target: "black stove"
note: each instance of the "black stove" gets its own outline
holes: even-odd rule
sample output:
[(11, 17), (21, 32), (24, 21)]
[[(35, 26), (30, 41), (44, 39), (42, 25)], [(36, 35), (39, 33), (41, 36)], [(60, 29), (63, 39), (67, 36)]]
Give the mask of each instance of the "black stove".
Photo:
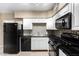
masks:
[(54, 35), (48, 37), (50, 38), (48, 44), (49, 42), (49, 56), (58, 56), (59, 54), (59, 53), (58, 49), (61, 44), (60, 42), (60, 38)]
[(79, 56), (79, 35), (71, 33), (62, 33), (61, 36), (61, 41), (63, 42), (61, 46), (59, 47), (66, 55), (71, 56)]
[[(59, 49), (60, 49), (68, 56), (79, 56), (79, 35), (71, 33), (63, 33), (62, 32), (61, 37), (56, 37), (58, 36), (54, 35), (49, 36), (50, 40), (49, 41), (49, 49), (50, 47), (49, 52), (50, 57), (51, 56), (56, 55), (54, 56), (59, 56)], [(54, 53), (54, 54), (51, 53), (55, 52)]]

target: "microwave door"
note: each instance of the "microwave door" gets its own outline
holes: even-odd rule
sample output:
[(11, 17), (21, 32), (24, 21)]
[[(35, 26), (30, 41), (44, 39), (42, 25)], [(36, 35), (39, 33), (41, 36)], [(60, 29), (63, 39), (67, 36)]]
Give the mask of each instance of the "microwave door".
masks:
[(62, 26), (62, 20), (60, 19), (59, 18), (56, 22), (56, 28), (61, 28)]
[(69, 14), (64, 15), (56, 20), (56, 24), (55, 24), (57, 29), (71, 29), (71, 25), (72, 27), (71, 22), (72, 24), (71, 20), (72, 16), (71, 18), (71, 13), (67, 13)]

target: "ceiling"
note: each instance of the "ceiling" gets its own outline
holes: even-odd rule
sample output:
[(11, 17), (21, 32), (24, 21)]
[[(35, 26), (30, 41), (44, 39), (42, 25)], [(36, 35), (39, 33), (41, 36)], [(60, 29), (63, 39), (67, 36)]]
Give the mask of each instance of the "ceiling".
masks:
[(0, 3), (0, 12), (9, 11), (47, 11), (53, 9), (55, 7), (56, 3)]

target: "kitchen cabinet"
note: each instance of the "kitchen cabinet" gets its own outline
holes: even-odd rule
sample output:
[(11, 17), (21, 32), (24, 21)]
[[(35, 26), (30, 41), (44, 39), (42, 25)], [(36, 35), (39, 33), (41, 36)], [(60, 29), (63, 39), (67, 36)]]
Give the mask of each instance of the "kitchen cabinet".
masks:
[(73, 8), (72, 11), (73, 9), (72, 16), (72, 30), (79, 30), (79, 4), (73, 4), (72, 7)]
[(26, 30), (32, 30), (32, 19), (23, 19), (23, 29)]
[(44, 23), (47, 23), (47, 19), (23, 19), (23, 29), (26, 30), (32, 30), (33, 23), (42, 23), (40, 24)]
[(31, 50), (48, 50), (48, 37), (32, 37), (31, 40)]
[(31, 36), (23, 36), (21, 39), (21, 51), (31, 51)]
[(46, 23), (46, 20), (48, 19), (32, 19), (32, 23)]
[(64, 6), (68, 3), (60, 3), (56, 4), (56, 5), (53, 10), (53, 16), (57, 14), (63, 7), (64, 9)]
[(55, 22), (56, 16), (53, 17), (48, 19), (47, 22), (47, 30), (56, 30), (55, 26)]
[(57, 14), (57, 18), (58, 18), (68, 13), (68, 12), (72, 12), (72, 10), (71, 5), (73, 4), (67, 4), (65, 7), (60, 10)]

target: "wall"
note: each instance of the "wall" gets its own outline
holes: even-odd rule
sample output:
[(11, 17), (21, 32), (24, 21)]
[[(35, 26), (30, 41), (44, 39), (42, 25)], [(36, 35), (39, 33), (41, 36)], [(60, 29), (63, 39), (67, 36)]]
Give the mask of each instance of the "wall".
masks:
[(13, 17), (18, 18), (33, 18), (31, 19), (40, 18), (48, 18), (49, 16), (47, 11), (45, 12), (36, 12), (32, 11), (34, 12), (30, 11), (32, 12), (22, 11), (17, 11), (13, 14), (16, 16)]
[(48, 11), (38, 11), (40, 12), (36, 11), (15, 11), (14, 13), (14, 17), (17, 18), (24, 18), (26, 19), (29, 18), (27, 19), (31, 18), (33, 19), (38, 18), (36, 19), (41, 18), (45, 18), (43, 19), (48, 18), (49, 18), (53, 16), (67, 4), (68, 3), (58, 3), (54, 8)]
[[(4, 25), (2, 24), (2, 20), (0, 19), (0, 54), (2, 54), (2, 51), (3, 51), (3, 27), (2, 26)], [(0, 17), (1, 18), (1, 17)]]

